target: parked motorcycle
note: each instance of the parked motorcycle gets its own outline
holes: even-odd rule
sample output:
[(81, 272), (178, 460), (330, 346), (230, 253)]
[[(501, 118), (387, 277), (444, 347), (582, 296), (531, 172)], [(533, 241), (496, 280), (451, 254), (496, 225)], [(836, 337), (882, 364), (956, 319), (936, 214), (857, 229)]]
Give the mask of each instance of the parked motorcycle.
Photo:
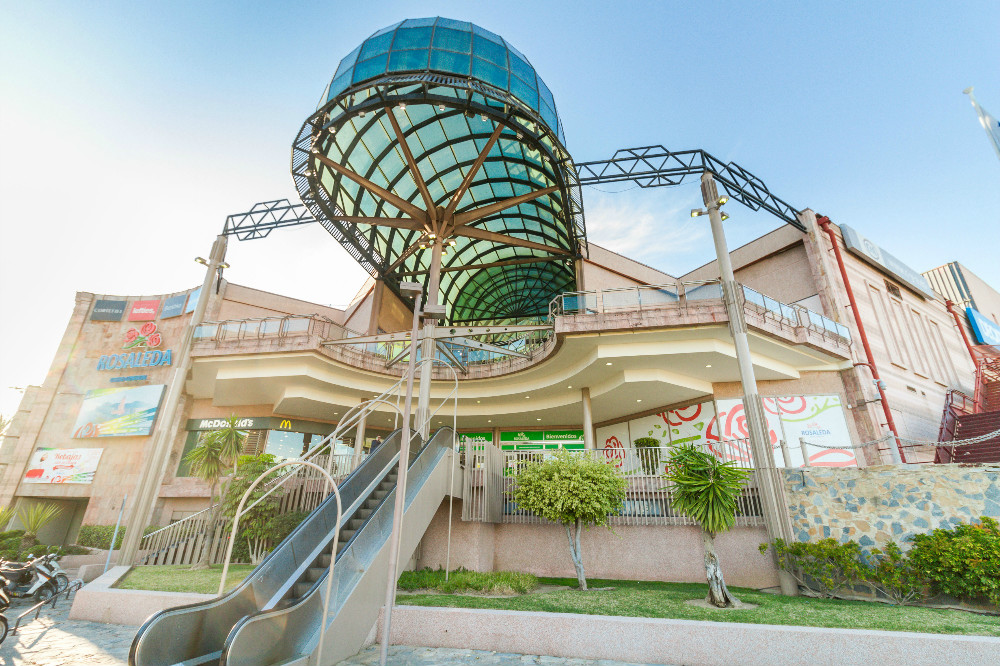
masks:
[(8, 582), (6, 578), (0, 577), (0, 644), (2, 644), (8, 633), (8, 621), (5, 614), (10, 605), (10, 599), (8, 593)]
[(10, 597), (18, 598), (33, 597), (37, 601), (43, 601), (66, 589), (69, 583), (68, 577), (57, 561), (55, 553), (48, 553), (26, 563), (10, 562), (0, 562), (0, 574), (7, 582), (7, 592)]

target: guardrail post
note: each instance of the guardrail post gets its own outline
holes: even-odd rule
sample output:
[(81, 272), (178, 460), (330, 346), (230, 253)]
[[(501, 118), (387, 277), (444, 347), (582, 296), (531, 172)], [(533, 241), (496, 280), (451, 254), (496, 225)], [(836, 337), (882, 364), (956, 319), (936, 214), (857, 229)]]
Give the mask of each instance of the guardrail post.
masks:
[(784, 464), (786, 468), (793, 468), (789, 449), (787, 443), (785, 439), (780, 439), (779, 442), (783, 458)]
[(805, 440), (801, 437), (799, 437), (800, 448), (803, 458), (803, 466), (810, 467), (809, 457)]

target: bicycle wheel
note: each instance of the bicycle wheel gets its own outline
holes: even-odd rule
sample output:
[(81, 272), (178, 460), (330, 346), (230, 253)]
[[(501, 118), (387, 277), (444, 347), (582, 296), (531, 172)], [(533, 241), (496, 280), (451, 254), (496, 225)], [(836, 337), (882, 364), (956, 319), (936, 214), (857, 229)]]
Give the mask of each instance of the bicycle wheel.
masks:
[(0, 614), (0, 643), (1, 645), (7, 636), (8, 632), (8, 622), (6, 617), (2, 614)]
[(58, 573), (54, 578), (54, 583), (56, 587), (57, 593), (65, 591), (69, 585), (69, 581), (67, 576), (62, 573)]

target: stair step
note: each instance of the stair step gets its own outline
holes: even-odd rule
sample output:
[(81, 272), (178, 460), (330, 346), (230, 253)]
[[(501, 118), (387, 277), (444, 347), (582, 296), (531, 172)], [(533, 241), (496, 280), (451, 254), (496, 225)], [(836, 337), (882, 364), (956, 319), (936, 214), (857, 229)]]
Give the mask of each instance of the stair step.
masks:
[(300, 582), (293, 585), (294, 594), (296, 598), (300, 598), (306, 594), (312, 586), (314, 584), (310, 582)]
[(305, 581), (310, 582), (314, 582), (320, 579), (324, 572), (328, 571), (328, 569), (323, 567), (310, 567), (306, 572)]
[(319, 561), (320, 565), (326, 568), (329, 568), (331, 555), (327, 553), (320, 555)]
[(179, 662), (171, 666), (215, 666), (219, 663), (221, 656), (221, 651), (217, 651), (208, 654)]

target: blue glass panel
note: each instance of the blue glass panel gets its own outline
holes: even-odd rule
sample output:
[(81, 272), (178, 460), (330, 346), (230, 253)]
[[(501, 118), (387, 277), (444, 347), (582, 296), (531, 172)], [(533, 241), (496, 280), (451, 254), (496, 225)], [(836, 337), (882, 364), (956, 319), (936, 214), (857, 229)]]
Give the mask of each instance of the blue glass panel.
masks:
[(430, 69), (448, 72), (468, 76), (470, 73), (470, 56), (466, 54), (454, 53), (447, 51), (432, 50), (430, 58)]
[(504, 45), (504, 40), (499, 35), (484, 29), (477, 25), (472, 24), (472, 29), (476, 36), (485, 38), (499, 45)]
[(510, 62), (510, 68), (512, 73), (526, 82), (529, 82), (534, 89), (535, 85), (535, 72), (532, 66), (522, 59), (511, 53), (509, 58)]
[(392, 50), (411, 49), (421, 48), (426, 49), (430, 47), (430, 43), (432, 30), (428, 27), (422, 28), (401, 28), (396, 31), (395, 39), (392, 43)]
[(542, 118), (549, 127), (554, 130), (558, 131), (558, 119), (555, 112), (544, 104), (542, 104), (539, 110), (541, 114)]
[(403, 27), (418, 27), (431, 26), (435, 24), (436, 17), (425, 17), (427, 18), (408, 19), (403, 22)]
[(492, 42), (478, 35), (474, 35), (473, 46), (473, 51), (476, 56), (486, 59), (496, 65), (507, 68), (507, 52), (505, 47), (500, 44)]
[(428, 51), (423, 49), (416, 50), (392, 51), (389, 58), (388, 71), (393, 71), (426, 70), (428, 63)]
[(382, 74), (386, 71), (387, 55), (384, 54), (360, 63), (355, 67), (353, 74), (353, 82), (356, 83), (378, 75)]
[(360, 45), (341, 61), (333, 77), (336, 78), (348, 71), (352, 68), (356, 62), (361, 49)]
[(400, 21), (377, 31), (370, 37), (374, 37), (388, 33), (394, 31), (400, 24), (401, 26), (402, 21)]
[(510, 79), (510, 92), (516, 97), (535, 109), (538, 109), (538, 94), (534, 87), (527, 84), (517, 77), (513, 75)]
[(508, 85), (508, 74), (507, 70), (496, 66), (488, 62), (477, 57), (473, 59), (473, 67), (472, 76), (480, 79), (487, 83), (506, 90)]
[(471, 45), (471, 33), (444, 28), (439, 26), (434, 30), (433, 43), (433, 47), (464, 53), (470, 53)]
[(365, 60), (374, 56), (388, 52), (390, 45), (392, 41), (393, 33), (387, 32), (369, 39), (362, 44), (361, 51), (359, 55), (359, 60)]
[(348, 71), (337, 78), (331, 83), (328, 96), (326, 101), (328, 101), (346, 89), (351, 83), (352, 71)]
[(538, 77), (538, 86), (540, 95), (541, 103), (546, 104), (553, 110), (556, 108), (552, 94), (548, 87), (540, 77)]
[(458, 21), (442, 17), (438, 17), (436, 25), (440, 27), (441, 26), (458, 30), (471, 31), (472, 27), (471, 23), (463, 21)]

